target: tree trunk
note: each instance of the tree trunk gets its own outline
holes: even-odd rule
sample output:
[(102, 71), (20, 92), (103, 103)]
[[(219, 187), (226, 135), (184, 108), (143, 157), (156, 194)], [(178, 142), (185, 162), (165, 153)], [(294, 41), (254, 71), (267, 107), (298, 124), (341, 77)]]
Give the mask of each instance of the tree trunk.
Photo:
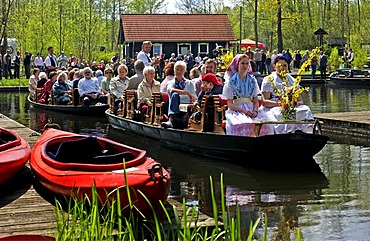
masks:
[(282, 22), (281, 9), (281, 5), (280, 0), (277, 0), (278, 5), (277, 20), (277, 29), (278, 45), (278, 49), (279, 53), (281, 53), (283, 49), (283, 45), (282, 32)]
[(111, 44), (111, 48), (113, 51), (114, 47), (114, 36), (115, 28), (116, 12), (116, 1), (113, 1), (113, 8), (112, 15), (111, 20), (112, 18), (112, 29)]
[(348, 37), (348, 46), (351, 46), (350, 42), (351, 30), (351, 25), (349, 11), (349, 0), (346, 0), (346, 15), (347, 19), (348, 33), (347, 31)]
[(255, 0), (254, 16), (254, 24), (255, 40), (255, 46), (257, 49), (258, 45), (258, 21), (257, 23), (258, 19), (258, 11), (257, 13), (258, 7), (258, 0)]
[(307, 4), (308, 18), (310, 23), (310, 27), (313, 28), (312, 16), (311, 13), (310, 0), (307, 0)]
[(357, 0), (358, 17), (358, 32), (360, 32), (361, 28), (361, 11), (360, 4), (360, 0)]

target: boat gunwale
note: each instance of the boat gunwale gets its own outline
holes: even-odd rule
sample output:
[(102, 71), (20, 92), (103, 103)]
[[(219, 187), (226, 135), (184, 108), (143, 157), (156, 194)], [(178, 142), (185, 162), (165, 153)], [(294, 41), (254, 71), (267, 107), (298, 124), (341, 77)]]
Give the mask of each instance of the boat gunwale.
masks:
[(68, 140), (88, 137), (88, 135), (80, 135), (76, 134), (66, 135), (64, 133), (60, 133), (58, 137), (51, 139), (48, 137), (40, 137), (40, 140), (42, 140), (42, 143), (38, 143), (38, 145), (41, 145), (41, 157), (44, 164), (56, 170), (61, 171), (68, 171), (72, 173), (75, 172), (110, 172), (118, 170), (122, 170), (125, 166), (126, 169), (132, 167), (145, 163), (146, 158), (148, 158), (146, 155), (146, 151), (132, 147), (126, 145), (121, 143), (116, 143), (113, 141), (108, 139), (104, 139), (100, 137), (96, 137), (101, 144), (101, 142), (105, 143), (106, 142), (112, 145), (121, 147), (132, 151), (137, 153), (137, 156), (132, 160), (124, 163), (106, 164), (99, 164), (77, 163), (66, 163), (57, 161), (52, 158), (47, 154), (46, 149), (47, 147), (55, 142), (68, 139)]
[(0, 152), (6, 151), (11, 149), (14, 148), (18, 147), (22, 145), (22, 140), (20, 136), (15, 132), (11, 130), (5, 128), (1, 128), (0, 126), (0, 133), (6, 133), (4, 134), (10, 135), (15, 137), (15, 140), (11, 141), (8, 142), (1, 145), (0, 146)]
[[(208, 132), (201, 132), (168, 128), (164, 128), (155, 125), (151, 125), (114, 115), (107, 110), (106, 113), (108, 120), (113, 129), (124, 130), (152, 139), (159, 141), (168, 146), (185, 151), (188, 150), (197, 150), (199, 151), (198, 155), (217, 158), (223, 160), (233, 161), (240, 158), (234, 154), (239, 153), (240, 155), (249, 154), (257, 154), (258, 145), (268, 142), (273, 138), (282, 141), (287, 141), (294, 142), (299, 141), (308, 143), (312, 143), (315, 151), (307, 152), (306, 155), (311, 157), (311, 158), (323, 148), (329, 139), (330, 138), (322, 134), (304, 133), (290, 133), (284, 134), (253, 137), (228, 135)], [(200, 141), (208, 137), (212, 137), (206, 145), (200, 146), (193, 142), (189, 142), (189, 138)], [(209, 143), (228, 143), (225, 145), (213, 145)], [(155, 130), (159, 133), (156, 137), (150, 129)], [(180, 138), (170, 139), (176, 135), (180, 136)], [(226, 153), (232, 153), (234, 156), (227, 156)], [(130, 128), (131, 125), (140, 128)], [(140, 132), (136, 129), (141, 129), (144, 131)], [(144, 128), (150, 128), (146, 132)]]
[(100, 114), (103, 115), (105, 111), (105, 110), (109, 108), (109, 104), (95, 105), (87, 106), (77, 105), (79, 106), (69, 105), (52, 105), (40, 103), (34, 101), (30, 99), (30, 96), (28, 96), (27, 99), (31, 104), (34, 107), (58, 112), (59, 111), (71, 113), (76, 113), (88, 115)]

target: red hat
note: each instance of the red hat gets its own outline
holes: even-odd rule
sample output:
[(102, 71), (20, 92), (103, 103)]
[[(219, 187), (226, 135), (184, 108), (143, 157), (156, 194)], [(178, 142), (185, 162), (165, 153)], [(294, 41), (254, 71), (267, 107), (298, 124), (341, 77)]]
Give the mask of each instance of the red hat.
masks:
[(211, 82), (216, 85), (222, 85), (222, 84), (217, 78), (214, 74), (210, 73), (209, 73), (202, 75), (202, 81)]

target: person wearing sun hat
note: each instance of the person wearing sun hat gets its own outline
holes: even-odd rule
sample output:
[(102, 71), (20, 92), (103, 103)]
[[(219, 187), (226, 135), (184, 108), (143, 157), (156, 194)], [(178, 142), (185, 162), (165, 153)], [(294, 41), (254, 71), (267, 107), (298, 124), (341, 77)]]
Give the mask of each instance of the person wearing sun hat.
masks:
[(201, 76), (202, 82), (201, 91), (198, 96), (198, 104), (200, 104), (204, 95), (215, 95), (222, 94), (223, 88), (222, 84), (217, 78), (215, 74), (211, 73), (207, 73)]

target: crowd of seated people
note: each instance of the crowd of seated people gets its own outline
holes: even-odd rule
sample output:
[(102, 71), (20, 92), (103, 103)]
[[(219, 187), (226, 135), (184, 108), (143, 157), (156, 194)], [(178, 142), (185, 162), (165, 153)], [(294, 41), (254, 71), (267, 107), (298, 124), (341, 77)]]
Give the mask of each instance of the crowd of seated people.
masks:
[[(218, 70), (212, 70), (213, 62), (209, 61), (208, 74), (204, 67), (200, 77), (201, 83), (198, 96), (196, 96), (196, 89), (194, 84), (198, 83), (198, 79), (192, 81), (185, 78), (186, 65), (182, 60), (171, 64), (174, 66), (174, 79), (168, 81), (166, 86), (169, 97), (169, 105), (168, 112), (169, 120), (162, 123), (162, 127), (167, 128), (186, 128), (186, 124), (181, 122), (186, 111), (180, 109), (180, 105), (185, 104), (201, 105), (204, 96), (218, 95), (227, 101), (227, 109), (225, 113), (226, 125), (225, 132), (230, 135), (251, 136), (255, 136), (255, 123), (260, 123), (261, 121), (274, 122), (282, 119), (277, 116), (281, 115), (279, 100), (274, 100), (274, 106), (269, 105), (269, 99), (272, 92), (265, 80), (261, 90), (256, 79), (250, 71), (251, 68), (248, 56), (243, 54), (236, 56), (228, 67), (225, 76), (213, 74)], [(297, 107), (297, 112), (303, 112), (305, 116), (298, 115), (296, 120), (312, 120), (312, 114), (307, 106), (302, 104)], [(276, 124), (262, 125), (259, 135), (277, 134), (286, 132), (279, 132), (276, 127), (270, 128)], [(299, 129), (305, 132), (309, 132), (309, 128), (304, 128), (309, 124), (299, 125), (295, 129), (287, 132), (292, 132)], [(279, 69), (275, 67), (276, 72), (272, 74), (275, 78), (279, 78)], [(143, 101), (139, 100), (138, 108), (143, 111)], [(262, 107), (258, 99), (258, 94), (263, 96)], [(149, 93), (145, 100), (149, 102)], [(276, 60), (284, 61), (283, 57)], [(147, 77), (145, 73), (144, 82)], [(290, 83), (292, 86), (294, 79)], [(142, 81), (141, 85), (145, 85)]]
[[(117, 114), (119, 108), (124, 108), (125, 100), (125, 91), (134, 90), (136, 94), (134, 107), (140, 114), (140, 121), (144, 121), (144, 116), (149, 116), (148, 108), (151, 104), (153, 93), (162, 93), (163, 97), (168, 96), (167, 105), (162, 103), (162, 112), (168, 121), (162, 121), (162, 128), (188, 128), (187, 122), (189, 118), (189, 108), (182, 108), (188, 106), (199, 106), (191, 111), (202, 109), (202, 102), (205, 96), (211, 97), (217, 95), (228, 103), (224, 113), (226, 121), (225, 132), (230, 135), (254, 136), (255, 122), (262, 121), (281, 121), (280, 101), (275, 94), (274, 88), (282, 88), (280, 72), (287, 67), (288, 61), (281, 56), (274, 59), (273, 66), (276, 71), (264, 79), (261, 88), (253, 75), (250, 60), (247, 54), (240, 54), (236, 55), (226, 70), (225, 75), (217, 73), (217, 60), (212, 58), (201, 61), (191, 70), (187, 69), (188, 65), (185, 61), (178, 59), (174, 61), (167, 61), (163, 68), (165, 78), (160, 82), (156, 80), (156, 67), (150, 64), (149, 50), (139, 52), (143, 57), (135, 61), (130, 60), (129, 64), (134, 71), (132, 77), (127, 77), (130, 70), (126, 64), (116, 61), (113, 65), (109, 64), (105, 65), (100, 64), (98, 69), (94, 64), (95, 74), (89, 66), (82, 69), (73, 68), (68, 71), (64, 70), (51, 71), (48, 79), (47, 74), (36, 68), (29, 80), (30, 98), (41, 103), (48, 104), (68, 105), (72, 103), (73, 91), (77, 89), (82, 105), (86, 106), (107, 103), (108, 98), (112, 98), (114, 104), (113, 113)], [(312, 127), (305, 125), (288, 128), (282, 124), (262, 125), (260, 135), (286, 133), (301, 130), (308, 132)], [(297, 120), (313, 120), (312, 114), (309, 108), (302, 103), (302, 99), (298, 99), (300, 103), (297, 109)], [(288, 74), (289, 85), (293, 85), (294, 78)], [(262, 107), (258, 100), (258, 95), (262, 95)], [(42, 88), (41, 94), (37, 96), (37, 91)], [(207, 113), (208, 117), (214, 115), (210, 109), (211, 113)], [(273, 86), (267, 78), (273, 79)], [(186, 78), (188, 70), (190, 79)]]

